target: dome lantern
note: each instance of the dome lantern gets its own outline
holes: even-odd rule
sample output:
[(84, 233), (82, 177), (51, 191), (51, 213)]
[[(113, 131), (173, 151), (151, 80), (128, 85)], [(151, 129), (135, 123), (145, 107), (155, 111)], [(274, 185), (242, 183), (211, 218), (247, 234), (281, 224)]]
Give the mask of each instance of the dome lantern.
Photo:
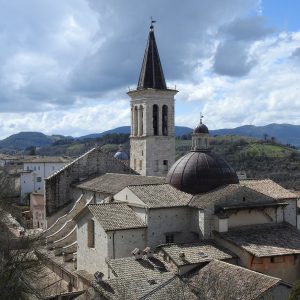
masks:
[(210, 145), (209, 142), (209, 131), (206, 125), (202, 123), (202, 119), (203, 117), (201, 113), (200, 118), (200, 122), (198, 126), (194, 129), (192, 136), (192, 150), (195, 151), (201, 150), (206, 151), (204, 150), (209, 150)]

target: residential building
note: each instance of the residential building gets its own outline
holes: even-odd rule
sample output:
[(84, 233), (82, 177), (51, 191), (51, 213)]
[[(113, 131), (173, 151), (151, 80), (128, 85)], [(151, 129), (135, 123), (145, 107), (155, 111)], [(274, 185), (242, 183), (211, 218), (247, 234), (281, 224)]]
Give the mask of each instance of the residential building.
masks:
[(26, 197), (28, 202), (30, 193), (35, 192), (40, 192), (38, 193), (44, 192), (44, 179), (48, 177), (63, 168), (66, 164), (70, 162), (70, 158), (60, 157), (48, 157), (45, 156), (41, 157), (36, 157), (28, 158), (23, 161), (23, 170), (21, 173), (20, 183), (21, 187), (21, 192), (20, 199), (21, 203), (26, 203)]

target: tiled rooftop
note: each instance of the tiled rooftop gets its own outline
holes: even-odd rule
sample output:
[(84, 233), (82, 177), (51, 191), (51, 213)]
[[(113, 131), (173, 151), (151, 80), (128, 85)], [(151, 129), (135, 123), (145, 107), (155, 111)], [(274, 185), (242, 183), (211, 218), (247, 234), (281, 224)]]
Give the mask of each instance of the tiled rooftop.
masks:
[(124, 188), (129, 185), (157, 184), (161, 184), (165, 182), (165, 178), (161, 177), (150, 176), (132, 175), (128, 174), (106, 173), (106, 174), (99, 176), (76, 185), (77, 188), (110, 194), (116, 194)]
[(113, 259), (108, 260), (108, 264), (113, 271), (114, 274), (119, 277), (123, 276), (129, 277), (133, 274), (139, 273), (143, 276), (150, 276), (154, 274), (158, 274), (163, 273), (167, 271), (163, 262), (155, 255), (154, 257), (150, 258), (145, 257), (141, 259), (136, 260), (132, 255), (132, 257), (128, 257)]
[(166, 245), (161, 247), (164, 252), (172, 259), (177, 266), (193, 264), (210, 261), (214, 259), (222, 260), (229, 259), (235, 257), (235, 255), (227, 250), (217, 245), (214, 241), (210, 240), (206, 240), (196, 243), (184, 244), (180, 244)]
[[(132, 273), (130, 277), (118, 277), (113, 279), (109, 279), (98, 283), (93, 286), (107, 299), (128, 299), (132, 300), (143, 299), (144, 296), (154, 291), (162, 285), (166, 284), (175, 277), (170, 271), (165, 273), (160, 273), (154, 274), (150, 276), (141, 276), (140, 273), (136, 274)], [(149, 299), (158, 299), (156, 298), (146, 298)], [(170, 299), (165, 297), (164, 297), (164, 299)]]
[(239, 195), (242, 199), (245, 195), (249, 203), (250, 202), (257, 203), (259, 198), (263, 203), (281, 200), (292, 199), (298, 198), (295, 194), (287, 190), (271, 180), (267, 179), (268, 180), (241, 180), (239, 184), (231, 184), (224, 186), (222, 186), (210, 192), (203, 194), (195, 195), (190, 202), (188, 206), (204, 209), (212, 203), (222, 200), (224, 202), (225, 199), (229, 199), (231, 197), (236, 197)]
[(170, 207), (187, 206), (187, 205), (192, 197), (192, 195), (186, 193), (178, 190), (168, 184), (161, 184), (159, 185), (143, 185), (129, 186), (128, 188), (143, 202), (150, 208), (166, 207)]
[(234, 265), (220, 261), (214, 260), (206, 266), (198, 271), (195, 275), (191, 277), (189, 282), (195, 292), (203, 296), (203, 299), (209, 299), (228, 300), (226, 299), (245, 300), (260, 299), (261, 296), (271, 288), (282, 282), (279, 278), (269, 276)]
[(229, 241), (257, 257), (263, 257), (294, 254), (300, 254), (300, 232), (292, 226), (284, 223), (279, 224), (266, 224), (246, 226), (230, 229), (228, 232), (220, 233), (215, 232), (215, 234), (220, 236), (226, 240)]
[(276, 199), (286, 199), (297, 198), (297, 195), (296, 195), (273, 181), (269, 179), (264, 179), (266, 180), (241, 180), (239, 185), (243, 185), (263, 194)]
[(117, 230), (139, 228), (145, 228), (146, 224), (142, 221), (128, 205), (124, 203), (111, 203), (107, 204), (91, 204), (87, 206), (91, 212), (99, 222), (105, 231)]

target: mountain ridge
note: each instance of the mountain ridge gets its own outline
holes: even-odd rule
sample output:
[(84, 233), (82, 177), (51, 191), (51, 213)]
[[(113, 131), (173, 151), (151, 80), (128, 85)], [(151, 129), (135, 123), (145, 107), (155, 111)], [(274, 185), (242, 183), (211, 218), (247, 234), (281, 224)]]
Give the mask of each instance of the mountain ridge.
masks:
[[(300, 148), (300, 125), (284, 124), (273, 123), (263, 126), (245, 125), (234, 128), (227, 128), (214, 130), (210, 130), (210, 134), (213, 136), (220, 135), (236, 135), (253, 137), (261, 139), (274, 139), (280, 143), (293, 145)], [(95, 133), (77, 137), (58, 135), (46, 135), (40, 132), (20, 132), (12, 135), (0, 141), (0, 149), (18, 149), (23, 150), (29, 147), (42, 147), (50, 145), (61, 140), (71, 139), (82, 141), (82, 140), (95, 139), (110, 134), (130, 134), (130, 126), (122, 126), (99, 133)], [(176, 135), (177, 137), (190, 134), (193, 129), (185, 126), (175, 126)]]

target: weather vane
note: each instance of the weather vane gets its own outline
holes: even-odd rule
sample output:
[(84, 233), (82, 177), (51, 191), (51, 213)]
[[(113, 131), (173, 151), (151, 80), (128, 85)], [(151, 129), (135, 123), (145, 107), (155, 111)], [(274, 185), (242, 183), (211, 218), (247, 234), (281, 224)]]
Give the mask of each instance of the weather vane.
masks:
[(156, 20), (153, 20), (152, 15), (150, 19), (151, 19), (151, 24), (150, 29), (153, 29), (154, 28), (153, 24), (156, 23)]
[(204, 116), (203, 117), (202, 112), (200, 112), (200, 124), (202, 124), (202, 120)]

